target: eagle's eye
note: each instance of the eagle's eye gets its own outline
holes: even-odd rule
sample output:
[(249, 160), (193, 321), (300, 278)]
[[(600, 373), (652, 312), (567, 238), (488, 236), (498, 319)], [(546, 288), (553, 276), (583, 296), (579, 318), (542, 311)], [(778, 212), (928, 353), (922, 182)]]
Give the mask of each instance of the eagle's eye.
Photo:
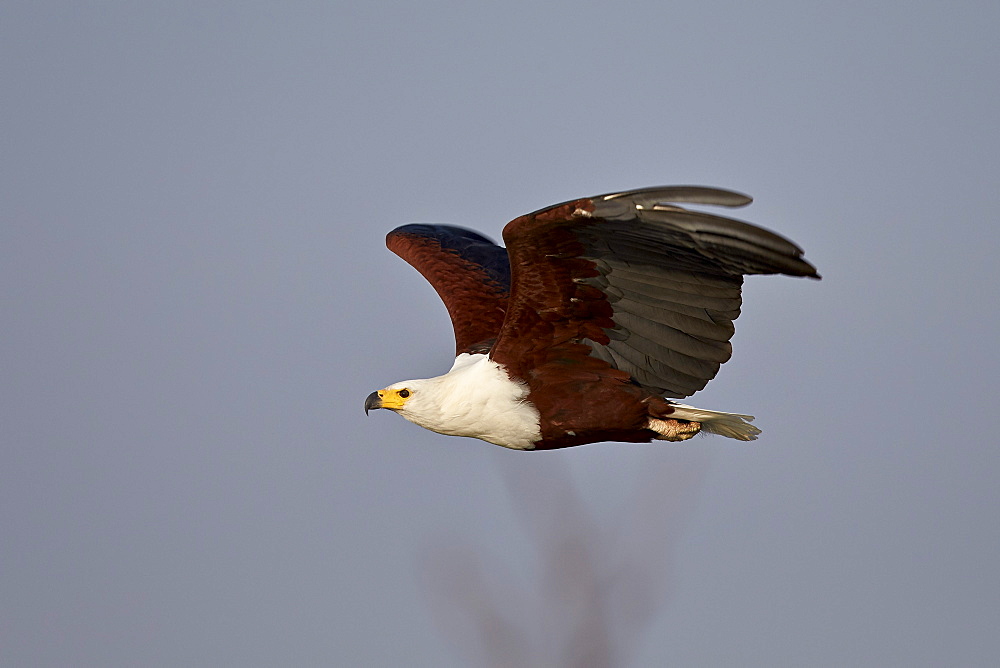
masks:
[(408, 398), (410, 395), (410, 391), (406, 389), (403, 389), (398, 392), (398, 396), (401, 398)]

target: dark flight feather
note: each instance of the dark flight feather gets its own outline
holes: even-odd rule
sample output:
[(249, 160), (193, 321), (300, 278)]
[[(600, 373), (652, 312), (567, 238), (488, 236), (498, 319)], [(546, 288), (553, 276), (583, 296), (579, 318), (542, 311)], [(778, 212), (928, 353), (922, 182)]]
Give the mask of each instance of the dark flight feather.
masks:
[[(802, 250), (784, 237), (741, 221), (681, 208), (672, 202), (742, 206), (752, 199), (730, 191), (697, 187), (665, 187), (612, 194), (562, 203), (513, 220), (502, 233), (513, 265), (511, 297), (504, 325), (490, 355), (517, 376), (533, 384), (544, 384), (546, 376), (565, 373), (566, 368), (586, 356), (604, 361), (610, 368), (628, 373), (633, 382), (656, 394), (681, 399), (703, 388), (730, 356), (733, 322), (740, 313), (743, 275), (776, 273), (819, 278), (813, 266), (801, 258)], [(600, 294), (581, 290), (596, 287)]]

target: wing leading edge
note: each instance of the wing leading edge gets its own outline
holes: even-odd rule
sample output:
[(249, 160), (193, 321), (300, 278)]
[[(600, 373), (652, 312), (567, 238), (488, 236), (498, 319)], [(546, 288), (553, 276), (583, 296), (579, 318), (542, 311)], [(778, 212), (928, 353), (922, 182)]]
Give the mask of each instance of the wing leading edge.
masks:
[(456, 341), (456, 355), (465, 352), (487, 353), (501, 330), (509, 295), (510, 267), (506, 250), (476, 232), (459, 227), (443, 225), (411, 224), (399, 227), (387, 235), (386, 243), (388, 248), (415, 268), (434, 288), (446, 307), (452, 322)]

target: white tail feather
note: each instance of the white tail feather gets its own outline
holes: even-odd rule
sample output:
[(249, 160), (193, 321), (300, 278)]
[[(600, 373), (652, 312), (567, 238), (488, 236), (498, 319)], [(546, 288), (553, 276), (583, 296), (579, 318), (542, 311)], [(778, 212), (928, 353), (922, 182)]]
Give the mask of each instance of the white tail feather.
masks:
[(702, 431), (744, 441), (756, 440), (762, 430), (748, 423), (753, 420), (755, 416), (706, 410), (683, 404), (672, 404), (675, 410), (668, 417), (675, 419), (694, 421), (702, 423)]

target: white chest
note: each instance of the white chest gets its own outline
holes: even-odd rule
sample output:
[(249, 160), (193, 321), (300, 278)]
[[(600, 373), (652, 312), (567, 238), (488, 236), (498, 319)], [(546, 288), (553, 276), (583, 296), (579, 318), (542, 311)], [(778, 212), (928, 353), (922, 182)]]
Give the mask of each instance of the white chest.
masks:
[(436, 432), (449, 435), (472, 437), (513, 449), (532, 449), (534, 442), (540, 439), (539, 413), (527, 399), (528, 389), (524, 384), (510, 379), (504, 369), (484, 355), (463, 354), (457, 358), (453, 367), (447, 374), (423, 382), (401, 414), (412, 422)]

